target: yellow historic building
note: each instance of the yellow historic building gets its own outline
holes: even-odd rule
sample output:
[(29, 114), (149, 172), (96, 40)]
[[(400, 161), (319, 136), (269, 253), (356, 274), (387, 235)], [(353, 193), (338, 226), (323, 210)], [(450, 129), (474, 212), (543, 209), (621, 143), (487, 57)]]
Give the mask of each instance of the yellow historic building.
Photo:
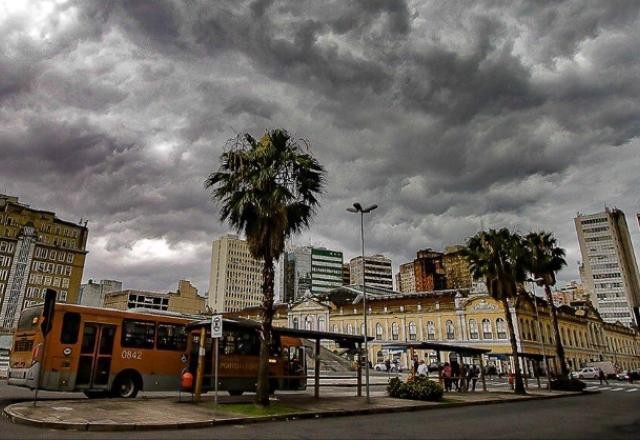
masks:
[[(511, 350), (507, 322), (502, 304), (485, 294), (473, 294), (466, 289), (413, 293), (390, 293), (367, 288), (368, 335), (374, 338), (369, 344), (369, 357), (373, 363), (394, 356), (399, 358), (402, 365), (407, 365), (407, 355), (397, 347), (393, 347), (394, 343), (429, 341), (491, 349), (485, 359), (499, 371), (509, 370)], [(576, 370), (588, 362), (609, 360), (620, 369), (640, 369), (640, 336), (637, 331), (619, 324), (605, 324), (590, 303), (580, 303), (577, 308), (564, 306), (557, 309), (561, 336), (567, 362), (572, 370)], [(364, 328), (360, 286), (342, 286), (321, 297), (307, 296), (295, 303), (276, 305), (273, 325), (362, 335)], [(549, 306), (544, 300), (538, 298), (537, 309), (532, 296), (522, 294), (510, 307), (523, 370), (531, 374), (538, 365), (543, 368), (545, 357), (551, 371), (559, 371), (555, 352)], [(258, 307), (236, 313), (236, 315), (254, 319), (260, 319)], [(436, 361), (436, 353), (427, 350), (416, 352), (421, 359)], [(450, 353), (440, 353), (440, 361), (447, 361)]]
[(25, 307), (41, 302), (47, 288), (53, 289), (58, 293), (57, 300), (61, 302), (77, 303), (80, 285), (84, 269), (88, 231), (85, 225), (61, 220), (52, 212), (34, 209), (20, 202), (18, 198), (0, 194), (0, 328), (11, 329), (15, 326), (21, 311)]

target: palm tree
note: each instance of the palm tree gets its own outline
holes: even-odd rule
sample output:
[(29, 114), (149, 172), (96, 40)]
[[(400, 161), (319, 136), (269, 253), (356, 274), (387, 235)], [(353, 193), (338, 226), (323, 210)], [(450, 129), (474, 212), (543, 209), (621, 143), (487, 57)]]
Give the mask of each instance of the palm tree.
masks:
[(565, 359), (564, 349), (561, 341), (556, 308), (554, 304), (551, 289), (556, 283), (556, 273), (566, 265), (565, 254), (564, 249), (558, 247), (557, 241), (551, 233), (541, 232), (532, 232), (525, 236), (525, 243), (527, 252), (526, 259), (526, 266), (528, 271), (533, 275), (536, 280), (536, 284), (544, 287), (548, 303), (551, 310), (551, 315), (557, 354), (561, 369), (561, 379), (567, 379), (569, 374)]
[(515, 382), (514, 391), (518, 394), (526, 394), (522, 377), (520, 370), (517, 346), (512, 317), (509, 308), (509, 299), (515, 299), (519, 292), (518, 285), (525, 281), (525, 270), (523, 264), (523, 246), (522, 239), (518, 234), (512, 233), (506, 228), (496, 230), (482, 231), (468, 239), (465, 253), (470, 265), (470, 269), (475, 279), (485, 279), (489, 294), (495, 299), (502, 302), (508, 327), (512, 352), (515, 368)]
[(274, 264), (283, 252), (286, 238), (308, 226), (318, 204), (317, 195), (321, 193), (325, 178), (325, 170), (313, 156), (303, 151), (300, 145), (282, 128), (264, 132), (264, 136), (258, 141), (248, 134), (235, 139), (230, 149), (221, 155), (221, 164), (218, 170), (209, 175), (204, 184), (206, 188), (212, 190), (212, 198), (221, 204), (220, 219), (228, 223), (239, 232), (244, 232), (252, 256), (263, 261), (263, 296), (262, 311), (263, 317), (260, 329), (261, 347), (256, 399), (256, 404), (269, 405), (268, 361), (271, 350), (274, 295)]

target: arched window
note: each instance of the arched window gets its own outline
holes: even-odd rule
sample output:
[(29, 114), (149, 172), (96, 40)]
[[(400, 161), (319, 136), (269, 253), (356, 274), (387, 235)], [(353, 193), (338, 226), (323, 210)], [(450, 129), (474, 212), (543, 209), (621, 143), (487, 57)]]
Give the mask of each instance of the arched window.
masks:
[(353, 326), (350, 322), (347, 326), (347, 333), (351, 335), (353, 334)]
[(413, 341), (416, 340), (416, 326), (415, 322), (411, 321), (409, 324), (409, 339)]
[(294, 329), (298, 329), (299, 327), (299, 321), (297, 317), (293, 317), (293, 327)]
[(399, 328), (397, 322), (393, 322), (392, 325), (392, 339), (394, 340), (398, 340), (399, 338)]
[(474, 319), (470, 319), (469, 322), (469, 338), (472, 339), (478, 339), (479, 337), (477, 321)]
[(493, 339), (493, 331), (492, 327), (491, 322), (490, 320), (486, 318), (482, 320), (483, 339)]
[(320, 316), (318, 319), (318, 330), (321, 331), (326, 331), (326, 325), (325, 318), (324, 316)]
[(435, 340), (435, 326), (433, 321), (428, 321), (427, 324), (427, 339), (430, 340)]
[(507, 337), (507, 332), (505, 320), (502, 318), (498, 318), (496, 321), (496, 327), (497, 335), (498, 339), (506, 339)]
[(375, 338), (378, 340), (382, 340), (383, 338), (383, 326), (379, 323), (377, 323), (375, 329), (376, 327)]
[(453, 323), (451, 320), (447, 320), (446, 323), (446, 335), (447, 339), (455, 339), (455, 328)]
[(311, 316), (307, 316), (305, 319), (305, 329), (308, 330), (313, 330), (313, 319)]

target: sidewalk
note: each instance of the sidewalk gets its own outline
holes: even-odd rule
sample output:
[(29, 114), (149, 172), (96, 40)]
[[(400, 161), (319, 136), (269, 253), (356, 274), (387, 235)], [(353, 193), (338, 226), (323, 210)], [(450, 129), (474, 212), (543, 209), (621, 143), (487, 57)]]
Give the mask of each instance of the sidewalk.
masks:
[(27, 424), (45, 428), (102, 431), (112, 431), (195, 428), (226, 424), (242, 424), (276, 420), (289, 420), (301, 418), (331, 417), (447, 408), (468, 405), (476, 405), (575, 396), (581, 393), (536, 391), (524, 396), (518, 396), (511, 393), (494, 392), (460, 393), (446, 393), (442, 402), (423, 402), (390, 398), (377, 393), (371, 399), (371, 403), (367, 404), (364, 397), (357, 397), (335, 394), (323, 396), (318, 401), (308, 394), (279, 394), (266, 414), (262, 414), (251, 404), (253, 396), (234, 397), (220, 396), (218, 407), (214, 409), (213, 396), (207, 396), (199, 403), (191, 402), (190, 397), (183, 397), (182, 403), (175, 397), (166, 398), (49, 400), (40, 402), (34, 407), (32, 402), (22, 402), (7, 406), (4, 412), (13, 422)]

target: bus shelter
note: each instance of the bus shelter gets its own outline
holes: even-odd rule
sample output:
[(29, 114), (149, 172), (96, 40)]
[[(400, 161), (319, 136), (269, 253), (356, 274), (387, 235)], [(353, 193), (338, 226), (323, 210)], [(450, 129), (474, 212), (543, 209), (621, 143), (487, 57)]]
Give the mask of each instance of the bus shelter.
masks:
[[(460, 358), (465, 357), (471, 357), (479, 360), (480, 368), (480, 375), (483, 391), (487, 391), (485, 375), (485, 370), (484, 361), (482, 355), (490, 353), (490, 349), (481, 348), (473, 346), (432, 342), (425, 341), (425, 342), (415, 341), (417, 342), (402, 342), (386, 344), (382, 346), (389, 349), (398, 349), (410, 352), (410, 359), (414, 359), (414, 350), (431, 350), (436, 352), (438, 361), (441, 362), (441, 352), (445, 352), (456, 353)], [(443, 379), (440, 369), (438, 375), (441, 384), (443, 383)], [(411, 366), (409, 369), (412, 375), (414, 370)]]
[[(320, 359), (321, 341), (334, 341), (338, 347), (356, 350), (358, 354), (359, 362), (357, 362), (357, 397), (362, 395), (362, 363), (360, 359), (363, 352), (364, 336), (353, 335), (340, 333), (316, 330), (296, 329), (284, 327), (277, 327), (273, 326), (272, 331), (274, 336), (281, 336), (298, 338), (307, 340), (312, 342), (314, 347), (314, 397), (319, 399), (320, 377)], [(223, 318), (223, 329), (242, 329), (246, 331), (254, 331), (258, 333), (261, 329), (261, 323), (254, 320), (243, 318)], [(208, 338), (211, 338), (210, 330), (211, 320), (203, 320), (188, 324), (186, 328), (189, 331), (197, 330), (204, 331)], [(369, 342), (374, 339), (371, 335), (368, 338)], [(201, 374), (199, 371), (196, 375)]]

